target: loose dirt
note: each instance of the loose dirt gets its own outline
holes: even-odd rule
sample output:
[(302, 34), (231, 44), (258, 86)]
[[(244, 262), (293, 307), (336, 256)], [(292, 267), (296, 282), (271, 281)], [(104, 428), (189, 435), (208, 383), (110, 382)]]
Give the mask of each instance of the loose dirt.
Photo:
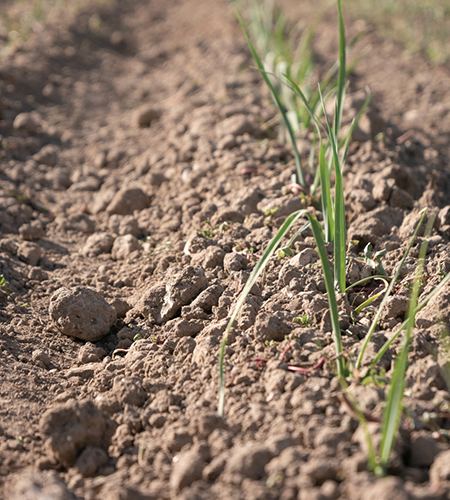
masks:
[[(84, 11), (67, 27), (50, 26), (2, 61), (0, 76), (0, 273), (4, 278), (0, 291), (0, 497), (11, 499), (301, 499), (442, 499), (450, 496), (450, 462), (448, 440), (450, 401), (444, 367), (447, 360), (439, 342), (444, 326), (450, 323), (450, 290), (444, 290), (417, 318), (407, 382), (404, 417), (387, 478), (378, 479), (368, 470), (366, 439), (333, 373), (331, 326), (324, 283), (312, 234), (307, 230), (294, 242), (295, 257), (272, 259), (265, 277), (254, 286), (230, 336), (226, 357), (226, 418), (217, 417), (219, 346), (230, 312), (257, 259), (288, 214), (313, 202), (289, 190), (293, 161), (289, 148), (277, 141), (276, 113), (253, 65), (241, 31), (226, 1), (120, 0)], [(450, 120), (450, 76), (447, 69), (434, 67), (369, 31), (359, 44), (364, 56), (352, 74), (344, 119), (348, 122), (363, 103), (365, 86), (372, 88), (373, 100), (350, 148), (345, 177), (348, 238), (359, 242), (349, 254), (348, 284), (375, 272), (357, 259), (367, 243), (387, 252), (382, 262), (389, 275), (398, 264), (425, 206), (439, 214), (428, 254), (422, 292), (428, 294), (450, 268)], [(419, 242), (415, 245), (370, 346), (365, 366), (405, 317), (409, 285), (417, 261)], [(370, 418), (369, 429), (378, 444), (386, 386), (398, 348), (396, 343), (379, 363), (381, 381), (364, 385), (353, 382), (352, 394)], [(339, 298), (346, 356), (354, 359), (372, 318), (370, 309), (355, 316), (354, 310), (373, 290), (359, 289)], [(336, 59), (336, 16), (332, 9), (325, 17), (314, 48), (321, 68), (326, 70)], [(348, 34), (355, 33), (362, 24), (348, 20)], [(301, 19), (300, 6), (291, 6), (293, 19)]]

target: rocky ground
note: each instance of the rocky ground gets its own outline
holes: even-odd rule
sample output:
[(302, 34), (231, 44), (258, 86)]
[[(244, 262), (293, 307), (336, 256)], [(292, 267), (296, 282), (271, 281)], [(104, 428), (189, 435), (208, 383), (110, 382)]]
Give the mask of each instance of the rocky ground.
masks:
[[(230, 338), (226, 354), (226, 418), (217, 415), (219, 345), (231, 310), (255, 262), (288, 214), (314, 202), (289, 189), (293, 160), (289, 148), (276, 140), (276, 114), (250, 56), (241, 30), (225, 0), (114, 0), (79, 14), (68, 27), (51, 26), (1, 61), (0, 78), (0, 451), (0, 494), (1, 498), (113, 500), (168, 499), (397, 499), (438, 500), (450, 496), (450, 401), (440, 336), (450, 320), (450, 290), (446, 289), (418, 315), (408, 373), (404, 418), (387, 478), (378, 479), (368, 470), (366, 440), (335, 376), (330, 322), (325, 288), (311, 231), (307, 230), (294, 243), (295, 257), (271, 260), (266, 276), (252, 289)], [(438, 213), (430, 244), (422, 290), (425, 297), (450, 269), (449, 69), (436, 68), (369, 31), (359, 43), (363, 56), (352, 75), (344, 117), (348, 122), (363, 103), (366, 85), (374, 97), (351, 146), (345, 176), (348, 239), (360, 242), (349, 254), (348, 284), (375, 271), (359, 259), (366, 243), (387, 252), (382, 264), (390, 275), (400, 260), (424, 206)], [(413, 249), (369, 349), (366, 364), (405, 317), (409, 286), (417, 261), (419, 240)], [(359, 289), (339, 298), (346, 356), (354, 359), (374, 312), (353, 313), (373, 290)], [(352, 395), (371, 418), (370, 429), (378, 443), (386, 386), (350, 380)], [(326, 15), (314, 45), (321, 69), (329, 67), (336, 58), (336, 16), (332, 8)], [(389, 378), (398, 347), (395, 343), (379, 364)], [(290, 10), (293, 19), (311, 9), (307, 2)], [(348, 19), (349, 34), (360, 30), (360, 23)]]

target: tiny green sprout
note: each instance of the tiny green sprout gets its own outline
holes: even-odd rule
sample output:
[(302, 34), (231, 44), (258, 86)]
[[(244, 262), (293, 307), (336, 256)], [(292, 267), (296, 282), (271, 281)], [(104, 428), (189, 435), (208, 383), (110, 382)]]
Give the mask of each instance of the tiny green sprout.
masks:
[(24, 439), (22, 435), (18, 435), (17, 434), (16, 439), (19, 443), (23, 445), (24, 443)]
[(379, 387), (385, 387), (389, 381), (389, 379), (385, 376), (386, 374), (386, 370), (382, 369), (378, 375), (375, 370), (371, 369), (370, 371), (363, 380), (362, 379), (361, 385), (366, 386), (373, 385)]
[(293, 322), (299, 324), (303, 327), (307, 327), (311, 325), (311, 321), (309, 317), (308, 317), (306, 313), (304, 313), (296, 317), (294, 317)]
[(8, 282), (3, 275), (0, 275), (0, 287), (9, 292), (10, 291), (10, 287)]
[(265, 344), (266, 347), (271, 347), (277, 344), (276, 343), (274, 340), (266, 340), (264, 344)]
[(441, 263), (438, 263), (437, 267), (437, 271), (436, 272), (437, 276), (439, 276), (439, 280), (441, 281), (445, 278), (446, 274), (442, 267)]
[(363, 250), (364, 256), (362, 259), (356, 259), (365, 263), (371, 267), (375, 271), (380, 275), (386, 275), (386, 272), (382, 264), (381, 259), (386, 255), (387, 251), (386, 249), (373, 253), (372, 248), (373, 250), (371, 243), (368, 243)]
[(277, 211), (278, 211), (279, 207), (275, 207), (271, 209), (267, 209), (265, 212), (265, 215), (269, 217), (273, 216)]
[(283, 247), (277, 251), (277, 256), (279, 259), (283, 259), (286, 257), (291, 257), (295, 255), (295, 252), (288, 246), (284, 246), (286, 247)]

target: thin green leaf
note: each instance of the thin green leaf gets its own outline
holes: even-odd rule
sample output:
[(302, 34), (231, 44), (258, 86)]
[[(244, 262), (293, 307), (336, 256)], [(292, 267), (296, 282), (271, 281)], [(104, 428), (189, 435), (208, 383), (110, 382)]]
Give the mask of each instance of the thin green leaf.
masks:
[[(370, 366), (375, 366), (387, 351), (392, 344), (408, 324), (408, 320), (405, 320), (400, 326), (389, 340), (385, 342), (375, 357)], [(450, 272), (445, 275), (443, 279), (427, 297), (421, 301), (415, 310), (413, 315), (416, 315), (419, 311), (423, 309), (434, 296), (441, 291), (443, 287), (447, 285), (450, 280)]]
[(310, 213), (306, 210), (299, 210), (290, 215), (285, 221), (275, 236), (272, 240), (253, 270), (237, 302), (226, 328), (221, 345), (219, 356), (219, 402), (218, 409), (219, 415), (224, 416), (225, 388), (224, 361), (225, 351), (229, 334), (240, 311), (250, 291), (267, 264), (270, 258), (274, 253), (281, 241), (290, 229), (297, 219)]
[(256, 50), (249, 36), (243, 21), (239, 13), (237, 11), (236, 15), (244, 32), (247, 42), (253, 57), (263, 78), (268, 86), (277, 107), (281, 114), (290, 138), (295, 160), (297, 177), (298, 182), (305, 190), (307, 187), (302, 168), (301, 159), (299, 154), (293, 129), (286, 112), (286, 110), (281, 101), (275, 88), (272, 83)]
[(343, 350), (339, 321), (338, 307), (335, 293), (334, 282), (328, 257), (323, 238), (321, 226), (313, 214), (307, 213), (308, 217), (311, 223), (311, 227), (316, 243), (321, 263), (325, 281), (330, 311), (335, 348), (337, 359), (337, 373), (339, 378), (343, 377), (346, 373), (344, 360), (342, 356)]
[(375, 329), (381, 316), (384, 307), (394, 287), (400, 272), (418, 234), (419, 230), (422, 225), (427, 213), (427, 209), (424, 209), (422, 216), (418, 224), (410, 241), (402, 259), (399, 264), (383, 299), (380, 305), (369, 329), (366, 335), (355, 366), (357, 370), (361, 367), (365, 352)]
[(406, 384), (406, 373), (408, 362), (408, 354), (415, 322), (415, 311), (417, 307), (421, 279), (423, 274), (424, 263), (428, 241), (430, 235), (432, 230), (435, 218), (435, 214), (431, 214), (427, 222), (424, 239), (420, 250), (418, 264), (413, 284), (413, 288), (410, 300), (408, 313), (406, 333), (403, 345), (400, 353), (395, 364), (394, 372), (392, 377), (382, 425), (382, 438), (380, 446), (380, 462), (381, 470), (384, 476), (387, 469), (390, 454), (394, 446), (401, 418), (403, 397)]

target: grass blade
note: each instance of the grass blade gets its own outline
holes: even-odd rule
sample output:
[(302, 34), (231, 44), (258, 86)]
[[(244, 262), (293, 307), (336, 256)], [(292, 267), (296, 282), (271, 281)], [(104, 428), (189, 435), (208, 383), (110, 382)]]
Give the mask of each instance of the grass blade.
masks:
[(290, 215), (285, 221), (275, 236), (272, 240), (253, 270), (237, 302), (226, 328), (221, 345), (219, 356), (219, 399), (218, 412), (220, 416), (224, 416), (225, 390), (224, 361), (225, 351), (229, 334), (238, 315), (251, 289), (264, 269), (270, 258), (274, 253), (281, 241), (290, 229), (297, 219), (310, 213), (306, 210), (300, 210)]
[(251, 41), (243, 21), (239, 13), (235, 12), (243, 30), (249, 47), (256, 64), (272, 95), (278, 109), (281, 114), (290, 138), (293, 150), (296, 167), (297, 181), (305, 190), (307, 187), (302, 168), (301, 160), (292, 126), (287, 114), (286, 110), (281, 101), (276, 90), (271, 81), (264, 67), (264, 65)]
[(413, 284), (413, 288), (409, 305), (406, 333), (402, 348), (396, 362), (389, 392), (382, 425), (382, 440), (380, 446), (380, 471), (375, 471), (384, 476), (388, 467), (389, 457), (395, 442), (400, 423), (404, 391), (406, 384), (406, 372), (408, 364), (408, 354), (415, 322), (415, 311), (417, 307), (420, 286), (420, 282), (423, 272), (425, 256), (428, 243), (428, 239), (431, 233), (435, 218), (435, 214), (431, 214), (427, 222), (425, 234), (425, 238), (421, 246), (418, 264)]
[(366, 350), (370, 340), (381, 316), (382, 311), (395, 285), (401, 269), (411, 249), (419, 231), (427, 214), (427, 210), (424, 209), (422, 216), (417, 226), (400, 263), (392, 279), (389, 287), (381, 303), (369, 329), (366, 335), (355, 366), (356, 370), (360, 369), (364, 356)]
[[(389, 348), (393, 342), (397, 339), (400, 334), (408, 324), (408, 320), (405, 320), (400, 326), (390, 339), (382, 346), (372, 362), (370, 366), (375, 366), (378, 362), (383, 356)], [(424, 299), (420, 302), (414, 312), (414, 316), (415, 315), (426, 306), (433, 296), (440, 292), (445, 285), (450, 281), (450, 272), (449, 272), (430, 294)]]
[(337, 359), (337, 373), (339, 378), (342, 378), (346, 373), (344, 360), (342, 357), (343, 349), (339, 321), (339, 317), (336, 297), (333, 278), (327, 253), (324, 242), (322, 233), (323, 231), (321, 226), (314, 215), (310, 213), (307, 214), (311, 224), (311, 228), (316, 242), (317, 248), (321, 262), (324, 276), (328, 299), (330, 311), (335, 348)]

